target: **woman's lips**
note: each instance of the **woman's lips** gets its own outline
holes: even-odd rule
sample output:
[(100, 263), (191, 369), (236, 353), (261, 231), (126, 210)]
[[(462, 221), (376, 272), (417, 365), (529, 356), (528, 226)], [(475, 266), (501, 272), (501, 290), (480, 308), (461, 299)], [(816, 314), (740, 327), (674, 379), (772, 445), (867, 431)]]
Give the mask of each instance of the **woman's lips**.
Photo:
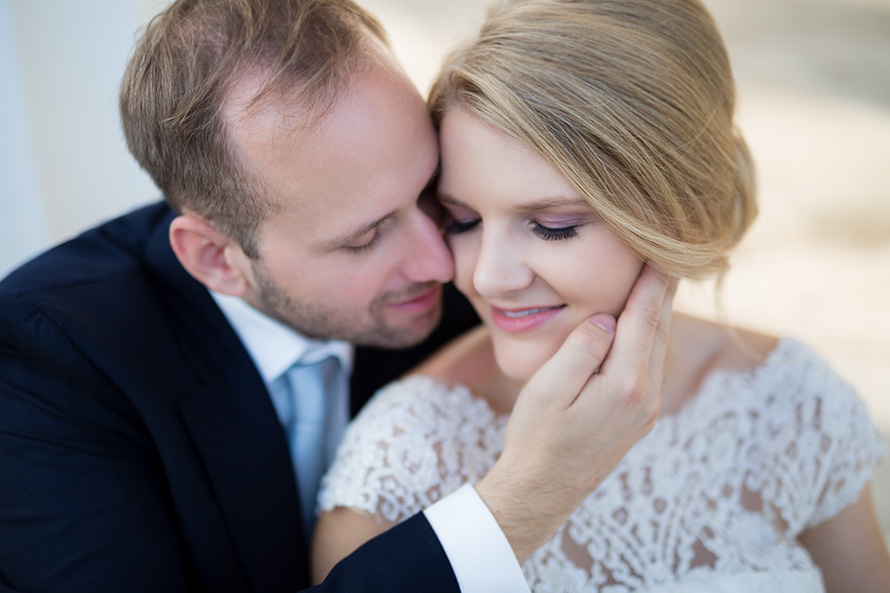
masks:
[(428, 290), (416, 297), (408, 300), (388, 304), (387, 307), (401, 312), (413, 314), (423, 314), (429, 312), (439, 302), (441, 291), (441, 285), (437, 284)]
[(497, 328), (508, 333), (520, 333), (532, 330), (545, 323), (558, 314), (566, 305), (548, 307), (533, 307), (518, 309), (503, 309), (492, 306), (491, 311), (492, 321)]

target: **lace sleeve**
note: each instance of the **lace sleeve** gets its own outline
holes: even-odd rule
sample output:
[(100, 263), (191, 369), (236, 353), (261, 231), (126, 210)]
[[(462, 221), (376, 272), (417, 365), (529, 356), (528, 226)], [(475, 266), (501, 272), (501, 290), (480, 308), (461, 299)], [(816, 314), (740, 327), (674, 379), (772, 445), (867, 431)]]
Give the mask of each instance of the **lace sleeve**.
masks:
[(813, 487), (812, 512), (806, 522), (806, 527), (811, 527), (833, 517), (843, 509), (856, 501), (871, 478), (875, 468), (885, 454), (886, 445), (870, 418), (866, 406), (859, 398), (854, 389), (823, 362), (817, 358), (803, 383), (803, 389), (811, 395), (797, 406), (800, 430), (811, 433), (801, 438), (801, 443), (810, 443), (807, 457), (811, 460), (811, 483)]
[(503, 422), (498, 421), (484, 401), (474, 397), (464, 388), (448, 388), (427, 377), (414, 376), (388, 386), (376, 394), (349, 427), (333, 465), (323, 480), (319, 498), (320, 512), (340, 507), (351, 507), (392, 522), (400, 522), (422, 510), (466, 483), (474, 483), (488, 472), (503, 444)]

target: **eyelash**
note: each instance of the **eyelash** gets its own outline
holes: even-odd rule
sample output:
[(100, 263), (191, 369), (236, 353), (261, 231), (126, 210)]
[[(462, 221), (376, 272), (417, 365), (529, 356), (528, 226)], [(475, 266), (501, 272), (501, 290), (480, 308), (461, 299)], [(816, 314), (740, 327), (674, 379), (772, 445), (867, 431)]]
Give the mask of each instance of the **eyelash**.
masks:
[(457, 221), (453, 221), (445, 225), (444, 230), (445, 234), (452, 235), (457, 235), (468, 231), (474, 228), (481, 222), (480, 219), (473, 219), (465, 222)]
[[(577, 226), (571, 226), (554, 228), (545, 226), (535, 221), (530, 231), (541, 239), (547, 241), (557, 241), (572, 238), (578, 236)], [(452, 235), (457, 235), (472, 230), (481, 222), (479, 218), (464, 222), (454, 221), (444, 227), (445, 234)]]
[(531, 230), (533, 234), (544, 240), (551, 241), (556, 241), (576, 237), (578, 234), (576, 226), (570, 226), (554, 228), (545, 226), (537, 222), (535, 222)]

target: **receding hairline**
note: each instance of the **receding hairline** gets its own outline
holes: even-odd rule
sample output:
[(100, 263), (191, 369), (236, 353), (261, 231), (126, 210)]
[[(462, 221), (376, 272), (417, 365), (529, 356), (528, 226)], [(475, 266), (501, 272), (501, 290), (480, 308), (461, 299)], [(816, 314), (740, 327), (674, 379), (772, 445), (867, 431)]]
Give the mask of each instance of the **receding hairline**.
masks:
[(276, 76), (268, 65), (258, 62), (245, 65), (231, 75), (220, 106), (219, 118), (233, 164), (262, 196), (270, 214), (280, 207), (247, 160), (247, 155), (241, 150), (249, 141), (265, 142), (290, 136), (293, 142), (300, 141), (300, 134), (310, 133), (324, 126), (338, 105), (347, 99), (355, 85), (378, 64), (392, 64), (394, 68), (399, 68), (386, 39), (379, 36), (377, 32), (359, 20), (353, 23), (357, 34), (357, 44), (340, 66), (331, 84), (321, 93), (314, 87), (301, 88), (303, 82), (298, 75)]
[(372, 63), (381, 61), (381, 56), (391, 51), (387, 41), (361, 21), (350, 24), (355, 28), (357, 44), (339, 67), (323, 92), (311, 85), (297, 91), (305, 82), (298, 74), (273, 72), (269, 65), (258, 61), (241, 66), (230, 76), (220, 109), (223, 123), (228, 126), (250, 117), (272, 111), (296, 124), (291, 129), (308, 129), (318, 124), (348, 93), (355, 81), (372, 68)]

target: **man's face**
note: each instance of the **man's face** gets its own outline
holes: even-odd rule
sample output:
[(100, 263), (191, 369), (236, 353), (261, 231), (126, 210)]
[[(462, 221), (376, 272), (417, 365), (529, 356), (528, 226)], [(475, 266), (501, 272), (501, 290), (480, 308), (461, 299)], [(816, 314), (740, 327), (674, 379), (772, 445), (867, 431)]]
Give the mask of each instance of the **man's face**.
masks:
[(259, 227), (259, 258), (242, 260), (249, 287), (244, 299), (253, 306), (311, 337), (342, 339), (368, 345), (403, 347), (418, 343), (436, 327), (441, 313), (441, 283), (451, 280), (454, 267), (437, 225), (425, 214), (420, 199), (435, 172), (438, 159), (437, 139), (424, 103), (413, 85), (383, 51), (370, 67), (356, 74), (344, 93), (322, 119), (304, 129), (291, 123), (300, 113), (274, 104), (237, 116), (239, 92), (246, 97), (256, 88), (249, 79), (234, 94), (229, 118), (231, 137), (243, 160), (244, 166), (257, 176), (279, 209)]

